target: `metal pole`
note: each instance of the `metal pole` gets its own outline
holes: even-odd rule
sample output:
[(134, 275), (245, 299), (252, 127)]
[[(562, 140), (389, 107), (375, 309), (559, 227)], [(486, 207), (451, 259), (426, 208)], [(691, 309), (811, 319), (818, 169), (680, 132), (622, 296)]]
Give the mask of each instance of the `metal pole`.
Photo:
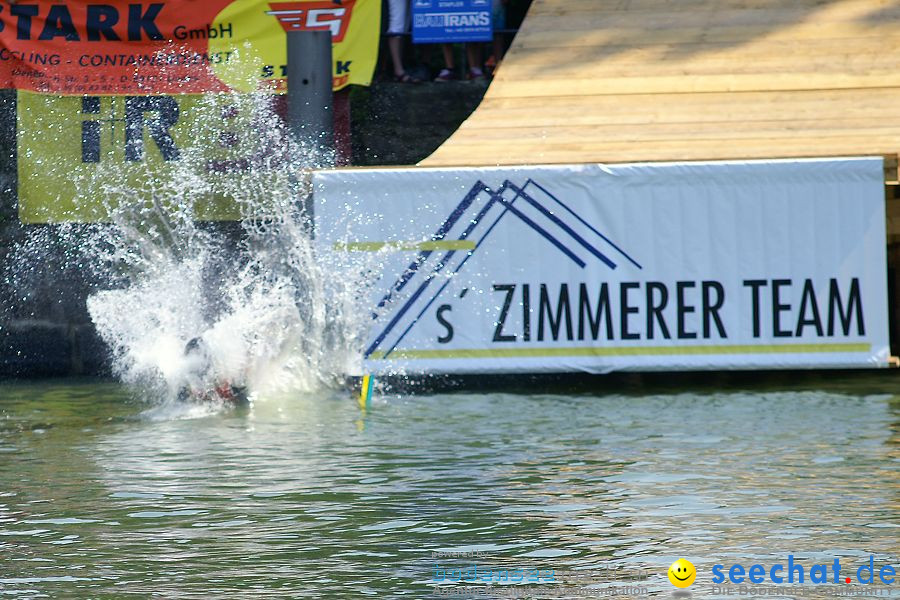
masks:
[[(288, 127), (291, 134), (301, 147), (308, 150), (311, 158), (310, 168), (316, 168), (333, 166), (335, 161), (333, 112), (333, 87), (332, 36), (330, 31), (293, 31), (287, 33), (287, 80)], [(310, 237), (314, 237), (314, 205), (311, 188), (302, 195), (301, 203), (304, 219)]]
[(334, 162), (334, 141), (332, 75), (333, 68), (332, 55), (332, 37), (330, 31), (307, 31), (287, 32), (287, 76), (288, 126), (297, 141), (312, 148), (317, 157), (315, 166), (332, 166)]

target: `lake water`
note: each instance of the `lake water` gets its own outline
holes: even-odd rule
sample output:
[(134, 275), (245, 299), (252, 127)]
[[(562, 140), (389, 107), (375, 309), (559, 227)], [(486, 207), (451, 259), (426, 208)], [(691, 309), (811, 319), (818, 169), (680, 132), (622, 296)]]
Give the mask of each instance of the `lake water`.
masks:
[[(658, 386), (593, 393), (462, 393), (380, 397), (364, 415), (347, 391), (257, 399), (251, 406), (213, 410), (156, 407), (113, 382), (75, 381), (0, 384), (0, 597), (276, 597), (319, 598), (463, 596), (565, 598), (674, 596), (665, 571), (680, 556), (697, 566), (697, 581), (686, 591), (696, 597), (737, 597), (740, 588), (713, 588), (712, 569), (715, 564), (771, 567), (791, 555), (808, 570), (805, 587), (749, 586), (755, 597), (828, 597), (877, 587), (879, 565), (900, 566), (900, 394), (900, 381), (891, 372), (872, 376), (762, 387), (675, 389)], [(831, 565), (838, 558), (852, 584), (810, 585), (808, 571), (815, 564)], [(877, 581), (868, 587), (856, 582), (856, 570), (873, 556)], [(886, 589), (900, 597), (900, 581)], [(469, 554), (449, 558), (435, 552)]]

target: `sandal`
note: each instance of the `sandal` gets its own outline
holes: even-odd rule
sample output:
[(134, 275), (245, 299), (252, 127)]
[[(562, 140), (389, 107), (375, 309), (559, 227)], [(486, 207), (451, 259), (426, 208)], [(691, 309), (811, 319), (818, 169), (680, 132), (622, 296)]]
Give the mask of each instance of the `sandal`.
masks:
[(404, 72), (402, 75), (394, 75), (394, 82), (399, 83), (408, 83), (412, 84), (421, 83), (420, 79), (413, 77), (408, 74)]

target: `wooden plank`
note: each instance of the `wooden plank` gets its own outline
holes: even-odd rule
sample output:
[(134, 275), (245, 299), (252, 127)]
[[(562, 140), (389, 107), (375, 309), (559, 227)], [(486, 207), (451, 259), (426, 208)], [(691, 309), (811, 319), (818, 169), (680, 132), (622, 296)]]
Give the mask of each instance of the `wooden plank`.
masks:
[[(613, 40), (617, 43), (587, 45), (581, 37), (555, 37), (545, 43), (538, 39), (529, 38), (520, 40), (507, 51), (506, 59), (514, 58), (513, 63), (546, 64), (553, 58), (567, 62), (588, 58), (607, 59), (612, 56), (625, 55), (635, 60), (650, 59), (678, 60), (682, 56), (726, 53), (748, 55), (776, 54), (781, 52), (824, 53), (882, 52), (889, 54), (900, 52), (900, 29), (889, 35), (882, 35), (874, 38), (846, 37), (826, 37), (801, 40), (784, 38), (756, 40), (743, 44), (737, 44), (732, 40), (688, 40), (667, 43), (644, 40)], [(577, 54), (568, 58), (560, 52), (572, 52), (578, 50)]]
[[(719, 43), (705, 45), (695, 44), (690, 47), (667, 45), (660, 48), (651, 46), (629, 47), (595, 47), (570, 56), (567, 50), (551, 49), (509, 51), (506, 57), (509, 70), (531, 69), (539, 71), (536, 75), (562, 70), (575, 69), (600, 74), (607, 72), (617, 74), (624, 70), (640, 69), (649, 66), (658, 69), (677, 70), (702, 66), (708, 69), (717, 68), (725, 72), (740, 72), (750, 67), (757, 70), (762, 66), (768, 69), (784, 69), (785, 55), (790, 54), (790, 65), (823, 65), (832, 69), (846, 67), (857, 68), (861, 65), (878, 65), (883, 68), (900, 58), (900, 36), (888, 40), (884, 39), (857, 41), (851, 39), (773, 42), (769, 44), (751, 44), (737, 48), (732, 45)], [(547, 69), (552, 63), (553, 69)]]
[(735, 120), (749, 121), (815, 119), (824, 120), (867, 118), (877, 121), (890, 120), (900, 123), (900, 88), (872, 90), (869, 94), (861, 94), (856, 90), (792, 92), (751, 92), (739, 94), (689, 94), (610, 96), (598, 96), (590, 98), (590, 110), (585, 110), (586, 98), (569, 96), (540, 98), (486, 98), (475, 114), (462, 125), (461, 129), (537, 126), (543, 127), (610, 124), (695, 123), (712, 122), (725, 123)]
[[(757, 11), (739, 10), (734, 11), (722, 10), (687, 10), (668, 12), (652, 12), (636, 14), (626, 12), (614, 14), (581, 13), (561, 14), (534, 21), (523, 32), (526, 36), (537, 31), (547, 31), (554, 29), (558, 32), (640, 30), (646, 36), (661, 31), (681, 32), (685, 30), (704, 29), (708, 31), (727, 28), (742, 29), (754, 33), (754, 37), (793, 30), (814, 29), (831, 26), (838, 31), (856, 32), (869, 28), (871, 24), (864, 20), (865, 14), (845, 15), (827, 11), (812, 13), (784, 8)], [(870, 23), (881, 28), (896, 28), (900, 19), (900, 8), (894, 7), (880, 12), (877, 23)]]
[[(604, 12), (599, 10), (571, 11), (562, 11), (552, 14), (532, 13), (526, 33), (552, 28), (562, 31), (586, 31), (602, 29), (639, 28), (646, 32), (661, 30), (678, 30), (688, 27), (702, 27), (708, 29), (717, 29), (723, 27), (745, 27), (769, 32), (808, 25), (837, 25), (848, 28), (865, 26), (865, 18), (873, 14), (872, 7), (850, 2), (839, 2), (817, 10), (787, 2), (776, 5), (766, 5), (762, 1), (753, 9), (720, 7), (712, 1), (691, 10), (670, 8), (661, 10)], [(878, 24), (884, 26), (900, 21), (900, 6), (884, 6), (877, 10)]]
[[(555, 136), (551, 139), (535, 136), (524, 139), (513, 136), (492, 139), (492, 142), (506, 142), (502, 156), (526, 155), (543, 146), (559, 149), (570, 148), (598, 153), (596, 158), (587, 158), (588, 162), (611, 160), (621, 161), (646, 160), (650, 155), (655, 160), (667, 160), (663, 153), (676, 150), (680, 156), (685, 152), (707, 158), (741, 158), (747, 156), (760, 156), (759, 150), (767, 148), (768, 154), (774, 158), (781, 156), (845, 156), (849, 153), (881, 156), (900, 153), (900, 136), (894, 132), (885, 135), (841, 136), (807, 135), (765, 136), (756, 137), (748, 135), (730, 140), (727, 136), (686, 139), (659, 138), (650, 143), (646, 140), (639, 141), (622, 139), (610, 140), (597, 139), (586, 136)], [(460, 154), (470, 153), (472, 147), (483, 147), (490, 152), (496, 152), (499, 144), (487, 143), (481, 136), (460, 132), (454, 141), (454, 145), (465, 146), (466, 150)], [(447, 151), (443, 146), (437, 152)]]
[(557, 78), (514, 80), (506, 74), (512, 71), (502, 69), (496, 80), (497, 87), (491, 91), (491, 98), (514, 97), (541, 97), (552, 96), (562, 90), (568, 95), (596, 96), (600, 95), (666, 93), (690, 93), (842, 89), (858, 89), (892, 87), (900, 87), (900, 68), (894, 72), (876, 72), (865, 74), (827, 73), (781, 73), (740, 76), (727, 74), (684, 76), (672, 75), (646, 78), (630, 77), (611, 77), (602, 79), (573, 79)]
[[(539, 46), (526, 40), (510, 48), (506, 54), (506, 59), (513, 59), (511, 63), (516, 66), (537, 64), (542, 66), (552, 60), (566, 64), (570, 62), (588, 63), (593, 60), (609, 61), (618, 60), (627, 64), (653, 60), (677, 61), (740, 56), (746, 59), (769, 56), (780, 56), (784, 59), (784, 52), (790, 52), (792, 60), (798, 56), (834, 55), (838, 56), (900, 53), (900, 29), (892, 36), (883, 36), (875, 38), (856, 38), (852, 37), (811, 39), (807, 40), (781, 39), (754, 41), (740, 46), (728, 41), (708, 41), (660, 44), (641, 41), (628, 45), (561, 45)], [(566, 57), (564, 52), (570, 52), (572, 48), (581, 48), (577, 55)]]
[[(766, 89), (767, 81), (771, 76), (803, 78), (814, 75), (819, 82), (830, 76), (841, 77), (887, 78), (893, 76), (900, 61), (900, 55), (872, 54), (867, 56), (813, 56), (799, 58), (787, 65), (781, 57), (760, 57), (754, 60), (743, 60), (735, 56), (729, 60), (651, 61), (640, 63), (627, 63), (615, 60), (590, 62), (588, 66), (580, 64), (558, 64), (554, 69), (546, 69), (542, 66), (517, 65), (503, 68), (502, 78), (507, 81), (527, 79), (531, 82), (539, 82), (552, 76), (553, 80), (590, 80), (601, 86), (609, 80), (613, 81), (676, 77), (680, 79), (689, 78), (714, 78), (734, 80), (749, 78), (747, 89)], [(797, 84), (792, 83), (790, 89), (797, 89)], [(735, 64), (732, 69), (727, 66), (731, 63)]]
[(720, 43), (746, 44), (762, 38), (774, 41), (833, 39), (897, 38), (899, 29), (895, 22), (865, 24), (814, 24), (782, 30), (773, 30), (768, 27), (721, 27), (714, 29), (694, 26), (678, 29), (649, 31), (639, 26), (589, 30), (574, 29), (569, 31), (552, 29), (544, 26), (521, 30), (513, 43), (540, 47), (570, 47), (593, 48), (600, 46), (659, 46), (675, 44)]
[(556, 107), (560, 109), (595, 107), (602, 111), (619, 109), (623, 112), (642, 112), (652, 108), (671, 110), (717, 107), (724, 113), (747, 110), (755, 106), (762, 106), (764, 110), (769, 110), (768, 106), (781, 107), (787, 104), (810, 107), (836, 105), (861, 103), (864, 110), (889, 109), (886, 105), (896, 101), (900, 87), (884, 87), (863, 90), (853, 89), (822, 89), (787, 91), (758, 91), (693, 94), (636, 94), (624, 96), (608, 95), (593, 96), (587, 99), (583, 96), (560, 94), (549, 97), (497, 97), (489, 93), (485, 98), (479, 108), (502, 111), (520, 108), (529, 110), (544, 107)]
[[(623, 12), (636, 13), (667, 10), (671, 11), (715, 7), (726, 9), (745, 9), (749, 10), (769, 8), (773, 4), (756, 0), (717, 0), (712, 6), (708, 0), (602, 0), (545, 0), (533, 4), (529, 14), (530, 18), (561, 13), (584, 12)], [(856, 0), (840, 2), (844, 6), (853, 6), (859, 10), (874, 11), (894, 6), (894, 0)], [(792, 0), (790, 4), (794, 6), (822, 10), (835, 4), (835, 0)]]
[(613, 143), (595, 140), (570, 141), (562, 142), (551, 139), (525, 143), (509, 140), (509, 144), (488, 144), (475, 137), (457, 139), (451, 144), (445, 144), (420, 164), (427, 166), (473, 166), (494, 165), (650, 162), (690, 160), (730, 160), (882, 155), (900, 153), (900, 140), (895, 135), (884, 138), (870, 136), (859, 138), (837, 138), (825, 141), (820, 137), (802, 138), (794, 135), (787, 144), (785, 138), (745, 139), (738, 143), (725, 143), (721, 140), (671, 140), (652, 143), (636, 143), (624, 141)]
[(546, 126), (535, 124), (501, 127), (481, 126), (477, 127), (469, 126), (459, 130), (478, 134), (484, 140), (513, 138), (520, 140), (535, 138), (545, 139), (551, 129), (557, 139), (579, 139), (596, 137), (610, 140), (620, 138), (641, 141), (645, 140), (709, 138), (738, 140), (751, 135), (756, 136), (762, 134), (772, 138), (789, 137), (799, 134), (820, 135), (834, 137), (872, 135), (890, 135), (893, 131), (900, 135), (900, 119), (879, 121), (863, 118), (825, 120), (815, 119), (776, 120), (751, 120), (734, 119), (726, 121), (683, 122), (575, 124)]
[[(683, 140), (686, 144), (697, 140), (727, 140), (739, 144), (741, 140), (764, 138), (790, 144), (790, 140), (796, 136), (805, 137), (819, 137), (825, 144), (831, 139), (865, 138), (869, 136), (896, 139), (900, 148), (900, 121), (877, 123), (861, 120), (854, 120), (841, 123), (824, 123), (815, 120), (791, 122), (775, 121), (714, 123), (659, 123), (648, 126), (643, 124), (623, 125), (589, 125), (556, 127), (552, 128), (554, 140), (565, 143), (587, 140), (601, 140), (607, 144), (614, 144), (621, 140), (636, 143)], [(478, 138), (483, 143), (499, 140), (514, 140), (518, 143), (546, 140), (549, 129), (538, 125), (528, 127), (486, 128), (459, 130)]]

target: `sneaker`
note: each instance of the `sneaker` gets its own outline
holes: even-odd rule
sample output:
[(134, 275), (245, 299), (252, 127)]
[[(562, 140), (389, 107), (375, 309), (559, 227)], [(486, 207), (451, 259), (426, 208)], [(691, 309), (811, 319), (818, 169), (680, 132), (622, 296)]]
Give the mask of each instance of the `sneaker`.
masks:
[(444, 68), (440, 72), (434, 80), (436, 82), (447, 82), (458, 79), (457, 75), (454, 71)]
[(470, 81), (482, 81), (486, 79), (484, 72), (481, 69), (471, 68), (470, 69), (467, 75), (467, 79)]

